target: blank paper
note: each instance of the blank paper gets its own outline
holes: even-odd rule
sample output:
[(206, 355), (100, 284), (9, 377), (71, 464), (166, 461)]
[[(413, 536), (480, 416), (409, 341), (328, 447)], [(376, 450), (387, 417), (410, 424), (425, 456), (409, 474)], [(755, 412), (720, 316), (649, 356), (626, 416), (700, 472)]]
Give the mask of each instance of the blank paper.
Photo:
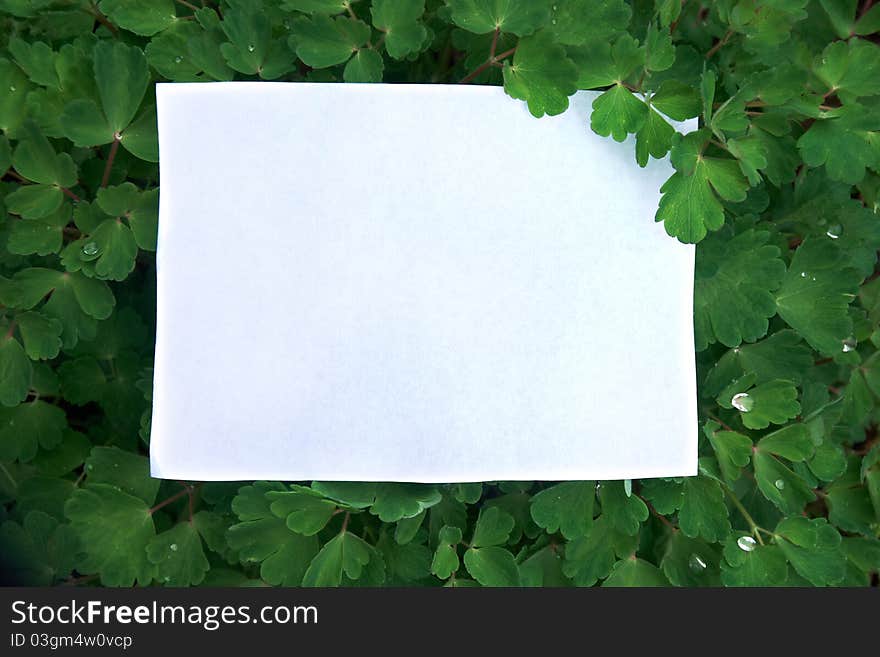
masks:
[(692, 310), (694, 248), (668, 237), (654, 219), (661, 184), (673, 173), (668, 161), (653, 161), (643, 170), (634, 161), (632, 141), (621, 144), (591, 133), (588, 120), (594, 92), (578, 92), (563, 115), (536, 119), (500, 88), (481, 86), (234, 82), (157, 85), (160, 156), (157, 337), (150, 452), (153, 476), (189, 480), (348, 480), (430, 482), (615, 479), (697, 474), (697, 422)]

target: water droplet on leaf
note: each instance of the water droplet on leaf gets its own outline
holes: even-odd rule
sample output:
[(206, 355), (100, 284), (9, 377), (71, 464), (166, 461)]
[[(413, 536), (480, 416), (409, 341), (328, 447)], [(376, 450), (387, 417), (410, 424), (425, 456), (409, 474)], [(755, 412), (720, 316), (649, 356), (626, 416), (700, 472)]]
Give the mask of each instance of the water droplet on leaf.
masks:
[(696, 554), (692, 554), (689, 559), (689, 566), (692, 571), (696, 573), (699, 573), (703, 571), (707, 568), (707, 563), (700, 556)]
[(99, 249), (97, 244), (94, 242), (89, 242), (83, 246), (82, 249), (83, 254), (90, 256), (97, 254)]
[(843, 227), (839, 224), (831, 224), (826, 232), (827, 236), (832, 239), (837, 239), (841, 236), (843, 232)]
[(775, 480), (774, 485), (778, 490), (783, 490), (785, 487), (785, 483), (782, 479), (779, 479)]
[(11, 93), (16, 91), (16, 87), (14, 85), (10, 85), (9, 89)]
[(801, 274), (800, 274), (802, 278), (806, 278), (807, 277), (807, 273), (805, 272), (801, 272)]
[(742, 536), (737, 540), (737, 544), (740, 549), (747, 552), (750, 552), (754, 550), (756, 546), (756, 542), (754, 538), (750, 536)]
[(250, 52), (254, 52), (255, 50), (255, 46), (253, 45), (248, 45), (247, 49), (249, 53)]
[(731, 405), (736, 409), (742, 412), (749, 412), (753, 407), (753, 399), (746, 393), (736, 393), (731, 400)]
[(172, 543), (169, 547), (171, 551), (177, 551), (178, 547), (176, 543)]
[(852, 337), (845, 339), (842, 343), (842, 352), (847, 353), (853, 351), (857, 345), (857, 341)]
[(177, 56), (174, 58), (174, 62), (178, 64), (182, 62), (183, 61), (183, 57), (181, 56)]

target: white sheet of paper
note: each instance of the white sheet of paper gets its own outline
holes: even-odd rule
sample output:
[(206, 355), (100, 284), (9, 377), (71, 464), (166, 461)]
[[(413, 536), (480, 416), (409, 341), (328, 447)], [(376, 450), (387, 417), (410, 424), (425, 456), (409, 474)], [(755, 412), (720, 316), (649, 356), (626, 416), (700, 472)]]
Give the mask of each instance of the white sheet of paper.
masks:
[(242, 83), (157, 84), (161, 179), (158, 257), (158, 309), (151, 447), (153, 476), (189, 480), (346, 480), (432, 482), (609, 479), (694, 475), (697, 469), (697, 417), (692, 315), (694, 249), (668, 237), (654, 218), (661, 184), (672, 172), (667, 161), (653, 161), (643, 170), (634, 163), (632, 140), (624, 145), (593, 134), (588, 125), (593, 92), (578, 92), (566, 114), (538, 119), (496, 86)]

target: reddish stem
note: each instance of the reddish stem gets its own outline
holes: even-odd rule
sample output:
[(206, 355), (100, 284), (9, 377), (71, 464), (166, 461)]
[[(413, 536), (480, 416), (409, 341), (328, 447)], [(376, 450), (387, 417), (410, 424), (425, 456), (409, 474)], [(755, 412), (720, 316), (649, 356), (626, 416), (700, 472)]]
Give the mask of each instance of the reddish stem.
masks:
[(103, 174), (100, 187), (106, 187), (109, 182), (111, 170), (119, 145), (119, 136), (115, 134), (110, 150)]

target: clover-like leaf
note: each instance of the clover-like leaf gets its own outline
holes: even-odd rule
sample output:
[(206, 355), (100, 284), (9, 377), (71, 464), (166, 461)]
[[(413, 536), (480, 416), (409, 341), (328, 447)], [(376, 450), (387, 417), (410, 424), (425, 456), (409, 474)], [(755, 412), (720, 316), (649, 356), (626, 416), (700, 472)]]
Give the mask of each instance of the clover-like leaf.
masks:
[(270, 509), (274, 515), (284, 519), (287, 525), (292, 531), (309, 536), (315, 534), (325, 527), (337, 509), (336, 504), (324, 498), (321, 494), (306, 487), (294, 486), (292, 491), (270, 491), (265, 494), (270, 503)]
[(385, 33), (385, 47), (389, 55), (396, 59), (402, 59), (411, 53), (419, 51), (427, 38), (427, 30), (420, 20), (425, 11), (424, 0), (374, 0), (371, 6), (372, 23), (375, 28)]
[(595, 481), (574, 481), (557, 484), (540, 492), (531, 498), (531, 514), (536, 524), (551, 533), (559, 531), (568, 539), (573, 539), (586, 534), (592, 525), (595, 496)]
[(297, 56), (308, 66), (322, 68), (344, 63), (360, 48), (365, 45), (370, 36), (370, 27), (361, 21), (345, 17), (330, 18), (324, 15), (316, 15), (309, 17), (300, 17), (293, 21), (291, 28), (290, 46), (295, 49)]
[(304, 536), (289, 529), (284, 519), (273, 514), (266, 493), (286, 490), (282, 485), (256, 481), (252, 486), (243, 486), (232, 502), (232, 509), (241, 521), (228, 529), (227, 538), (230, 547), (238, 552), (242, 562), (260, 562), (260, 576), (270, 584), (290, 586), (300, 585), (312, 559), (318, 551), (318, 543), (314, 536)]
[(211, 565), (205, 556), (201, 538), (193, 523), (182, 522), (154, 537), (146, 546), (147, 556), (150, 562), (156, 566), (156, 580), (167, 586), (188, 586), (201, 584)]
[(776, 294), (776, 303), (779, 315), (811, 345), (818, 351), (829, 354), (836, 354), (842, 350), (844, 341), (852, 334), (852, 321), (847, 312), (848, 306), (853, 299), (861, 277), (858, 271), (848, 266), (845, 259), (836, 246), (829, 241), (806, 239), (795, 253), (781, 287)]
[(701, 350), (717, 340), (728, 346), (735, 347), (743, 341), (755, 341), (767, 332), (769, 318), (775, 314), (776, 305), (771, 291), (778, 288), (785, 274), (785, 265), (779, 257), (779, 249), (767, 243), (769, 239), (769, 232), (749, 230), (732, 238), (720, 233), (704, 241), (696, 251), (694, 319), (696, 349)]
[(515, 558), (509, 551), (503, 548), (490, 546), (491, 547), (471, 547), (464, 553), (464, 564), (471, 576), (483, 586), (500, 587), (511, 587), (520, 585), (519, 571)]
[(133, 496), (112, 485), (99, 483), (75, 490), (65, 506), (65, 513), (83, 546), (88, 546), (77, 566), (78, 571), (85, 574), (98, 574), (103, 586), (130, 586), (136, 582), (146, 586), (154, 579), (155, 567), (147, 558), (146, 546), (156, 534), (151, 512), (142, 499)]
[(528, 35), (549, 21), (549, 7), (544, 3), (524, 3), (507, 0), (447, 0), (453, 22), (466, 30), (480, 34), (491, 32), (498, 30), (522, 36)]
[(536, 117), (559, 114), (568, 108), (568, 99), (577, 89), (578, 70), (574, 63), (568, 58), (563, 47), (553, 42), (551, 35), (545, 32), (539, 32), (532, 36), (520, 40), (512, 63), (506, 60), (503, 68), (504, 88), (507, 94), (514, 98), (526, 101), (530, 112)]
[(801, 517), (791, 517), (783, 520), (777, 525), (774, 533), (780, 537), (778, 545), (788, 561), (799, 574), (817, 586), (829, 586), (840, 582), (845, 574), (846, 559), (840, 549), (841, 537), (837, 530), (823, 518), (809, 519)]
[(303, 581), (303, 586), (339, 586), (342, 582), (344, 575), (353, 580), (360, 579), (368, 563), (374, 558), (375, 550), (362, 539), (346, 531), (342, 531), (327, 542), (324, 546), (312, 560), (304, 576)]
[(616, 84), (610, 89), (604, 92), (593, 101), (593, 112), (591, 116), (591, 127), (593, 131), (602, 136), (611, 136), (615, 141), (622, 142), (629, 134), (638, 132), (649, 118), (649, 109), (647, 105), (621, 84)]

